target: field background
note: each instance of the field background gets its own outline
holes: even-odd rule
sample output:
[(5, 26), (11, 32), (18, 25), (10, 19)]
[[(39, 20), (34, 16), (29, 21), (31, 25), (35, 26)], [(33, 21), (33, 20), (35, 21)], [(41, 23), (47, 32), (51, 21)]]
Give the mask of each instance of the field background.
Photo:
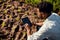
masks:
[[(39, 22), (40, 18), (39, 20), (39, 14), (35, 14), (39, 11), (38, 10), (37, 6), (40, 2), (47, 1), (53, 4), (53, 13), (57, 8), (60, 9), (60, 0), (0, 0), (0, 40), (26, 40), (27, 39), (27, 35), (26, 30), (23, 26), (23, 23), (21, 19), (22, 18), (27, 16), (30, 20), (32, 23), (39, 23), (40, 21)], [(33, 33), (37, 31), (37, 26), (33, 25), (31, 28), (31, 33)], [(43, 18), (42, 22), (44, 20)]]

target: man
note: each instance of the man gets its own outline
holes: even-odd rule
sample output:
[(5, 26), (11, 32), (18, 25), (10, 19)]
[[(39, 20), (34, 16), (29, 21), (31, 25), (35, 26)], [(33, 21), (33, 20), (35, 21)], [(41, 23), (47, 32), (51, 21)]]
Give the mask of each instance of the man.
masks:
[(44, 40), (44, 39), (48, 40), (46, 39), (51, 40), (60, 40), (60, 16), (55, 13), (51, 13), (53, 9), (53, 5), (51, 3), (47, 2), (41, 2), (39, 5), (40, 18), (42, 19), (46, 19), (43, 24), (41, 28), (40, 28), (38, 32), (37, 30), (37, 32), (32, 34), (31, 36), (30, 31), (30, 29), (28, 24), (25, 24), (27, 31), (27, 40)]

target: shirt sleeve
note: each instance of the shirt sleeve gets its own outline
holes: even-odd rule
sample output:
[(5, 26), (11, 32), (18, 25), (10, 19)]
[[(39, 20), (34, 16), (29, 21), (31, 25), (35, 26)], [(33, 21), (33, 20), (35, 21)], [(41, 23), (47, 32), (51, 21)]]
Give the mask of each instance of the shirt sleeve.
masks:
[(26, 40), (41, 40), (45, 38), (46, 37), (50, 36), (51, 35), (50, 28), (51, 30), (54, 25), (54, 22), (47, 22), (38, 30), (40, 31), (38, 31), (35, 33), (34, 33), (26, 38), (28, 39)]

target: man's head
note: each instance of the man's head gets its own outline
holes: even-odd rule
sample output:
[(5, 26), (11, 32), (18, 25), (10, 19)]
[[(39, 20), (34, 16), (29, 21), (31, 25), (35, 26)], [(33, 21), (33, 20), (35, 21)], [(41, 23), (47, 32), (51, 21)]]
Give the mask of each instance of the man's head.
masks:
[(53, 5), (51, 3), (47, 2), (41, 2), (38, 6), (40, 14), (40, 18), (43, 19), (45, 19), (51, 15), (51, 11), (53, 11)]

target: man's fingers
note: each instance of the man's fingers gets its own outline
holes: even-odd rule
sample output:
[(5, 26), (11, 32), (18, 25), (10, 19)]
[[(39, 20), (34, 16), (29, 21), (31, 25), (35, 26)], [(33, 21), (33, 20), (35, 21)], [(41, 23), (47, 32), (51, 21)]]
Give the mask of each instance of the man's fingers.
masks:
[(36, 25), (42, 26), (44, 24), (42, 23), (36, 23)]
[(28, 25), (26, 22), (25, 26), (27, 27)]
[(30, 30), (29, 26), (30, 25), (26, 24), (24, 25), (26, 30)]

